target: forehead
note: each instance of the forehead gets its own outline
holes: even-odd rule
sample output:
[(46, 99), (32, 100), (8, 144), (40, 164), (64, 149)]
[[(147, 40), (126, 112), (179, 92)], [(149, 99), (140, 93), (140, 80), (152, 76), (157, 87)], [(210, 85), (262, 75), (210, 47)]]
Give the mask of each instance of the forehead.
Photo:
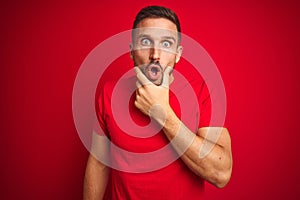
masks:
[(177, 28), (175, 24), (171, 21), (167, 19), (163, 18), (146, 18), (144, 19), (138, 23), (136, 28), (147, 28), (152, 27), (164, 29), (169, 29), (175, 31), (177, 31)]
[(178, 34), (176, 25), (171, 21), (167, 19), (163, 18), (146, 18), (144, 19), (138, 23), (136, 28), (134, 31), (134, 35), (138, 36), (141, 35), (148, 35), (154, 37), (173, 37), (177, 39), (177, 34)]

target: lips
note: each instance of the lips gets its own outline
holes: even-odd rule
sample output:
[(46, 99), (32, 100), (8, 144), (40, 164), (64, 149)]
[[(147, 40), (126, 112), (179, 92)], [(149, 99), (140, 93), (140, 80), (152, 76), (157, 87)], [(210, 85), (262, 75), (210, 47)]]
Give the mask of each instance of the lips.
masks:
[(147, 74), (150, 80), (154, 80), (154, 81), (159, 79), (162, 72), (161, 68), (159, 66), (155, 65), (150, 65), (147, 70)]
[(144, 70), (143, 71), (147, 78), (154, 83), (158, 85), (161, 84), (163, 76), (163, 71), (162, 67), (158, 64), (154, 64), (152, 63), (148, 65), (144, 68)]

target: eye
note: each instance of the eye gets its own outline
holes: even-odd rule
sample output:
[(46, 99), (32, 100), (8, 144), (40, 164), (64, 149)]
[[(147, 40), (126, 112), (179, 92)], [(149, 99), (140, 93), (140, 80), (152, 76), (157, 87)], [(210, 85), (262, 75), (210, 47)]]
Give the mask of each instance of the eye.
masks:
[(147, 46), (151, 45), (151, 41), (149, 39), (145, 38), (141, 40), (141, 44)]
[(163, 41), (162, 44), (163, 47), (167, 47), (167, 48), (171, 47), (172, 43), (169, 41)]

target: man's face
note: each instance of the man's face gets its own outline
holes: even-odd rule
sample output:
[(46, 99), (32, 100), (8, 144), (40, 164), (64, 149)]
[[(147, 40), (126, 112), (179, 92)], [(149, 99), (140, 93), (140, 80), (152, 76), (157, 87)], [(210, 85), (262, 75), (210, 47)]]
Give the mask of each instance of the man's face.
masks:
[(133, 40), (131, 46), (131, 57), (134, 61), (134, 65), (139, 67), (143, 71), (147, 78), (155, 84), (159, 86), (162, 82), (163, 74), (164, 69), (168, 66), (173, 67), (179, 61), (182, 51), (182, 47), (178, 43), (178, 34), (177, 29), (175, 24), (169, 20), (164, 18), (144, 18), (137, 26), (134, 32)]

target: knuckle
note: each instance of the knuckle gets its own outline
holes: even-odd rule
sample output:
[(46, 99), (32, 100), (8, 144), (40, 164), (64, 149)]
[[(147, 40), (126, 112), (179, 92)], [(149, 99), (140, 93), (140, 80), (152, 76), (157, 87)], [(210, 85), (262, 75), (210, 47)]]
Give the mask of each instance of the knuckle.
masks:
[(145, 92), (143, 88), (139, 88), (138, 91), (138, 92), (140, 96), (144, 96)]
[(139, 104), (137, 100), (135, 102), (134, 100), (134, 105), (138, 108), (139, 108)]
[(135, 103), (138, 103), (140, 100), (140, 96), (138, 94), (136, 97)]

